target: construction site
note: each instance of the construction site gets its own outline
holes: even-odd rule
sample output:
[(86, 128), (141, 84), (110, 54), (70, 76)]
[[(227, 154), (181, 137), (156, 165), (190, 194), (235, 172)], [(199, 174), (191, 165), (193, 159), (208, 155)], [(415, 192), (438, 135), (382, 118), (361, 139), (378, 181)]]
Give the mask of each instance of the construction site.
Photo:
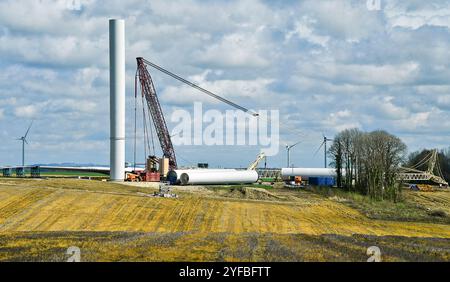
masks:
[[(371, 200), (350, 189), (341, 189), (341, 179), (349, 178), (347, 185), (358, 185), (358, 177), (350, 175), (354, 169), (330, 167), (330, 150), (336, 147), (337, 141), (325, 136), (316, 153), (323, 149), (324, 168), (291, 167), (290, 150), (298, 144), (286, 145), (287, 167), (267, 168), (267, 155), (262, 151), (244, 168), (209, 168), (207, 163), (200, 163), (195, 167), (180, 167), (166, 120), (167, 116), (158, 99), (157, 86), (151, 75), (155, 71), (192, 88), (200, 95), (206, 95), (229, 107), (258, 119), (258, 113), (204, 88), (156, 64), (137, 54), (134, 93), (134, 109), (126, 108), (125, 65), (125, 21), (113, 19), (109, 21), (110, 132), (110, 167), (25, 165), (25, 149), (31, 125), (21, 139), (22, 145), (22, 166), (1, 166), (0, 187), (0, 261), (67, 261), (67, 247), (76, 246), (81, 250), (81, 261), (225, 261), (229, 262), (314, 261), (368, 261), (368, 247), (377, 245), (382, 251), (382, 261), (450, 261), (450, 191), (441, 166), (438, 149), (433, 149), (415, 164), (401, 164), (395, 176), (396, 185), (400, 185), (401, 201), (388, 202)], [(125, 115), (125, 111), (133, 111), (133, 163), (126, 163), (125, 148)], [(137, 144), (143, 144), (143, 155), (138, 155)], [(155, 146), (159, 147), (163, 155), (155, 155)]]

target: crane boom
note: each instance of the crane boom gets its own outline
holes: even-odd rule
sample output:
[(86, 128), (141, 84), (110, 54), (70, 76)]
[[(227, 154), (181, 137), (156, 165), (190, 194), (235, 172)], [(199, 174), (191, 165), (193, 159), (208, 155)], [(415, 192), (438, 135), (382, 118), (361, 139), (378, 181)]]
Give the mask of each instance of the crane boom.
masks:
[[(254, 116), (258, 116), (258, 114), (246, 108), (236, 104), (220, 96), (197, 85), (141, 57), (137, 57), (137, 69), (136, 76), (138, 77), (141, 90), (141, 95), (146, 98), (148, 110), (150, 113), (162, 150), (164, 157), (169, 158), (169, 166), (173, 169), (177, 168), (177, 163), (174, 149), (164, 116), (160, 105), (152, 79), (147, 69), (147, 65), (152, 67), (206, 94), (227, 104)], [(135, 90), (137, 93), (137, 79)]]
[(157, 135), (159, 139), (162, 150), (164, 157), (169, 158), (169, 166), (172, 168), (177, 168), (177, 163), (174, 148), (171, 139), (166, 123), (159, 101), (157, 97), (155, 88), (151, 77), (146, 67), (145, 61), (140, 56), (137, 60), (137, 74), (141, 88), (141, 93), (145, 98), (147, 102), (148, 109), (151, 115)]
[(137, 58), (140, 59), (148, 65), (184, 83), (206, 94), (227, 104), (237, 109), (241, 110), (254, 116), (258, 116), (258, 113), (256, 113), (248, 109), (226, 99), (216, 94), (197, 85), (161, 67), (153, 63), (142, 58)]
[(256, 167), (257, 169), (259, 163), (262, 159), (266, 157), (264, 152), (261, 152), (257, 157), (255, 160), (255, 161), (252, 162), (247, 169), (248, 170), (256, 170)]

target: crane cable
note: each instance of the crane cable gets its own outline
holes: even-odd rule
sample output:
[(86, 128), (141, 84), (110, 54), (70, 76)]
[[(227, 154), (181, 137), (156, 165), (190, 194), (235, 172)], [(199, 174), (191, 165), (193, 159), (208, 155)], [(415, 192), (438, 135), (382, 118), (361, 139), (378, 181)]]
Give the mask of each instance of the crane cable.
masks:
[(178, 153), (177, 154), (177, 159), (178, 157), (184, 161), (189, 165), (193, 166), (197, 165), (193, 162), (191, 161), (193, 160), (189, 160), (185, 158)]
[(201, 87), (196, 84), (189, 81), (163, 68), (145, 59), (142, 60), (148, 65), (184, 83), (204, 93), (225, 103), (233, 107), (243, 111), (252, 115), (253, 116), (258, 116), (259, 114), (228, 100), (212, 92)]
[(156, 155), (154, 140), (154, 134), (153, 129), (154, 129), (152, 125), (152, 124), (149, 125), (150, 129), (150, 134), (152, 145), (152, 155)]
[(133, 168), (135, 172), (136, 168), (136, 159), (137, 141), (137, 82), (137, 72), (136, 70), (135, 81), (135, 86), (134, 105), (134, 138), (133, 157), (134, 155), (133, 164)]
[(425, 164), (430, 161), (431, 157), (432, 157), (430, 152), (429, 154), (428, 154), (420, 161), (415, 164), (416, 165), (411, 166), (411, 168), (415, 169), (419, 169), (420, 167), (421, 166)]
[[(234, 103), (222, 97), (195, 84), (161, 67), (143, 58), (142, 57), (143, 62), (152, 67), (178, 80), (194, 88), (207, 94), (208, 95), (221, 101), (236, 108), (252, 115), (258, 118), (259, 114), (255, 112)], [(282, 123), (281, 122), (280, 127), (285, 128), (286, 128), (290, 131), (295, 131), (297, 130), (301, 136), (306, 134), (302, 131), (298, 131), (296, 127), (292, 128), (288, 128), (286, 124)], [(270, 116), (266, 117), (268, 118), (269, 122), (271, 122), (271, 118)]]
[(143, 108), (142, 106), (143, 116), (143, 122), (144, 146), (144, 162), (146, 162), (147, 154), (147, 146), (149, 151), (150, 151), (150, 148), (148, 146), (148, 136), (147, 132), (146, 117), (145, 109), (144, 104), (143, 97), (141, 97)]
[(445, 180), (441, 167), (439, 159), (439, 154), (436, 161), (437, 167), (438, 176)]
[[(258, 113), (236, 104), (212, 92), (201, 87), (196, 84), (189, 81), (183, 78), (178, 75), (171, 72), (143, 58), (141, 59), (148, 65), (174, 78), (194, 88), (207, 94), (208, 95), (236, 108), (250, 114), (255, 117), (259, 117), (259, 113)], [(299, 131), (295, 128), (288, 128), (288, 130), (290, 131), (297, 130), (301, 136), (306, 134), (302, 131)], [(269, 123), (271, 123), (272, 119), (268, 114), (267, 118)], [(287, 128), (287, 125), (281, 122), (280, 127), (282, 127)]]
[[(146, 103), (144, 103), (144, 99), (143, 95), (141, 95), (141, 99), (143, 114), (143, 118), (144, 140), (144, 154), (147, 158), (147, 150), (154, 155), (155, 155), (155, 150), (154, 139), (153, 128), (151, 124), (151, 122), (147, 127), (146, 110), (145, 112)], [(136, 133), (137, 129), (136, 122), (137, 118), (136, 113), (137, 104), (136, 106), (137, 100), (137, 78), (138, 76), (136, 71), (135, 82), (135, 123), (134, 127), (135, 140), (134, 157), (136, 160), (136, 138), (137, 140)], [(150, 141), (151, 139), (151, 143), (152, 147), (150, 147)], [(151, 118), (150, 114), (147, 115)], [(150, 132), (150, 138), (149, 135), (149, 130)]]
[[(203, 92), (208, 95), (236, 108), (250, 114), (255, 117), (259, 117), (259, 114), (246, 108), (236, 104), (226, 99), (191, 82), (163, 68), (162, 67), (143, 58), (142, 57), (143, 62), (152, 67), (190, 86), (198, 90)], [(295, 130), (296, 132), (297, 128), (287, 128), (287, 125), (281, 122), (280, 127), (284, 127), (291, 131)], [(306, 134), (302, 131), (298, 131), (300, 135)], [(271, 117), (269, 116), (267, 117), (270, 123), (271, 123)]]

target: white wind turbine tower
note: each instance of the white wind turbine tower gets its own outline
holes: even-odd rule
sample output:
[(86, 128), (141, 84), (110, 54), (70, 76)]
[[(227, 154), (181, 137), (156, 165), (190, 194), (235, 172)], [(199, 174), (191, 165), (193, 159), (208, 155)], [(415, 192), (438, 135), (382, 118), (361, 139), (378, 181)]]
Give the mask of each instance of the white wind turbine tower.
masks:
[(290, 145), (286, 144), (287, 156), (287, 167), (289, 168), (291, 166), (290, 163), (290, 150), (294, 147), (300, 143), (302, 142), (300, 141), (292, 145)]
[(323, 133), (323, 140), (320, 146), (316, 151), (314, 154), (314, 156), (318, 153), (321, 148), (324, 147), (324, 168), (327, 168), (327, 142), (331, 142), (335, 140), (327, 138)]

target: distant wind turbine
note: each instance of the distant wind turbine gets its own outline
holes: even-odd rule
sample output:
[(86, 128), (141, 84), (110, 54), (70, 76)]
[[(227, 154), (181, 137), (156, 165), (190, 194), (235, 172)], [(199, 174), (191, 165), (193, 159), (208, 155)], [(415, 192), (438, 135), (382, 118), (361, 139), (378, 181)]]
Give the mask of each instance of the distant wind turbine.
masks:
[(22, 142), (22, 166), (25, 166), (25, 143), (28, 144), (27, 139), (26, 139), (30, 129), (33, 123), (33, 121), (32, 121), (29, 126), (24, 136), (21, 137), (15, 140), (21, 140)]
[(323, 140), (321, 144), (314, 154), (315, 155), (317, 154), (320, 149), (324, 146), (324, 167), (327, 168), (327, 142), (331, 142), (334, 140), (327, 138), (323, 133)]
[(290, 145), (286, 144), (287, 156), (287, 166), (289, 169), (290, 165), (290, 150), (297, 145), (303, 141), (300, 141), (292, 145)]

